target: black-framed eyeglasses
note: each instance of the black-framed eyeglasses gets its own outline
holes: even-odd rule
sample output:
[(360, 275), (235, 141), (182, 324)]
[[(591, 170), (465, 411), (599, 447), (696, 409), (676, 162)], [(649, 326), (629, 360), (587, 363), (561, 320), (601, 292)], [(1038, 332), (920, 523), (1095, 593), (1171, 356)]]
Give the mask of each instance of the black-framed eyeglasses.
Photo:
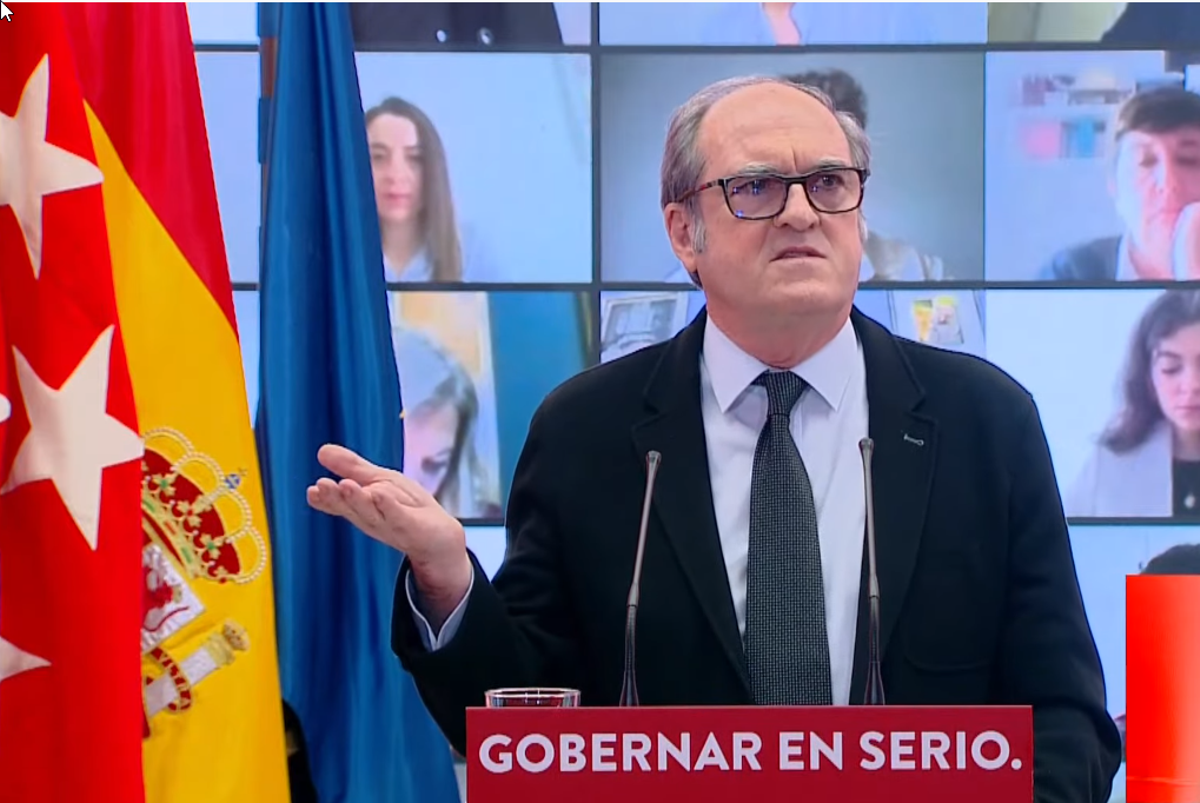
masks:
[(859, 208), (863, 201), (865, 184), (869, 174), (867, 168), (847, 167), (824, 168), (796, 176), (762, 173), (743, 174), (710, 181), (684, 194), (678, 201), (683, 202), (702, 191), (721, 186), (728, 209), (736, 217), (743, 220), (762, 220), (776, 218), (786, 207), (792, 186), (799, 184), (804, 188), (806, 197), (814, 210), (829, 214), (847, 213)]

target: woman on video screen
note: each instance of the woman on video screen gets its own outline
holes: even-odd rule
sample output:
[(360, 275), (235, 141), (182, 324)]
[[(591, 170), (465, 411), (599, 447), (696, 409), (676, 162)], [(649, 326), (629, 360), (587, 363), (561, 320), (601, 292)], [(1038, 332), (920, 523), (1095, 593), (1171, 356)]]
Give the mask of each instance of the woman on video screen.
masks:
[(480, 269), (480, 260), (472, 253), (465, 253), (457, 224), (445, 149), (436, 128), (426, 114), (410, 102), (394, 97), (390, 97), (366, 112), (365, 118), (382, 243), (386, 279), (390, 282), (423, 282), (446, 283), (488, 280)]
[(1101, 438), (1076, 481), (1065, 503), (1068, 517), (1128, 518), (1200, 518), (1200, 291), (1192, 290), (1167, 290), (1147, 308), (1132, 336), (1124, 374), (1122, 408)]
[(451, 514), (460, 518), (500, 518), (502, 509), (488, 491), (488, 473), (476, 452), (475, 433), (480, 410), (474, 382), (455, 358), (424, 335), (411, 329), (396, 327), (392, 333), (398, 369), (403, 378), (404, 424), (404, 473), (418, 482)]

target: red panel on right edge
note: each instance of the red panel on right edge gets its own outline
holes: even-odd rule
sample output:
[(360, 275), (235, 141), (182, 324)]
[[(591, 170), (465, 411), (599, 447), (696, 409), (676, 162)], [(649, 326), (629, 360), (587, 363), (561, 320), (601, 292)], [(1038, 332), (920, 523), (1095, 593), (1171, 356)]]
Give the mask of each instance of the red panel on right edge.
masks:
[(1127, 577), (1127, 644), (1126, 803), (1200, 803), (1200, 576), (1134, 575)]

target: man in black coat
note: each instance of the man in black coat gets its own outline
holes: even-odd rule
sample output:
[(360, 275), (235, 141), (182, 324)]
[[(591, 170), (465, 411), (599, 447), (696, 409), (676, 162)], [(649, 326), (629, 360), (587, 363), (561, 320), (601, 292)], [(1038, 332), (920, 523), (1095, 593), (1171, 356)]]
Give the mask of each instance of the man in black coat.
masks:
[(722, 81), (699, 92), (675, 113), (663, 159), (662, 206), (674, 252), (706, 293), (707, 309), (676, 338), (580, 374), (553, 392), (536, 412), (513, 480), (508, 515), (513, 548), (492, 584), (466, 548), (463, 528), (412, 481), (334, 445), (323, 447), (318, 459), (342, 481), (321, 478), (309, 491), (310, 503), (406, 553), (394, 603), (393, 648), (414, 677), (427, 706), (457, 749), (465, 750), (465, 708), (482, 704), (486, 689), (507, 686), (577, 687), (585, 705), (616, 705), (620, 691), (626, 602), (650, 451), (663, 455), (645, 554), (639, 625), (638, 683), (645, 705), (841, 705), (862, 703), (866, 684), (863, 481), (858, 442), (873, 438), (883, 682), (889, 704), (1033, 706), (1036, 798), (1039, 803), (1103, 803), (1119, 764), (1120, 738), (1107, 712), (1101, 667), (1083, 608), (1051, 461), (1034, 401), (1016, 382), (985, 361), (899, 339), (853, 309), (863, 242), (862, 202), (870, 148), (862, 129), (817, 91), (772, 78)]

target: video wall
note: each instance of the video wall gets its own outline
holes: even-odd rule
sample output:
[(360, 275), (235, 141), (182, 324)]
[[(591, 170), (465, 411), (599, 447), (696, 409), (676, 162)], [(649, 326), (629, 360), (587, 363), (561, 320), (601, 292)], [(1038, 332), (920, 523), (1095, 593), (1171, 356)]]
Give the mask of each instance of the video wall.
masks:
[[(722, 78), (754, 72), (819, 85), (864, 125), (874, 148), (863, 208), (868, 228), (857, 307), (900, 336), (990, 359), (1032, 391), (1041, 411), (1071, 530), (1078, 573), (1108, 680), (1109, 707), (1117, 719), (1125, 712), (1124, 579), (1173, 546), (1200, 543), (1200, 3), (621, 3), (353, 4), (359, 75), (406, 417), (406, 470), (468, 524), (471, 545), (492, 571), (504, 556), (503, 514), (510, 478), (533, 411), (551, 388), (585, 368), (671, 338), (702, 309), (704, 301), (669, 248), (659, 204), (659, 164), (668, 117), (693, 91)], [(190, 5), (221, 213), (232, 272), (252, 411), (257, 399), (260, 54), (253, 3)]]

